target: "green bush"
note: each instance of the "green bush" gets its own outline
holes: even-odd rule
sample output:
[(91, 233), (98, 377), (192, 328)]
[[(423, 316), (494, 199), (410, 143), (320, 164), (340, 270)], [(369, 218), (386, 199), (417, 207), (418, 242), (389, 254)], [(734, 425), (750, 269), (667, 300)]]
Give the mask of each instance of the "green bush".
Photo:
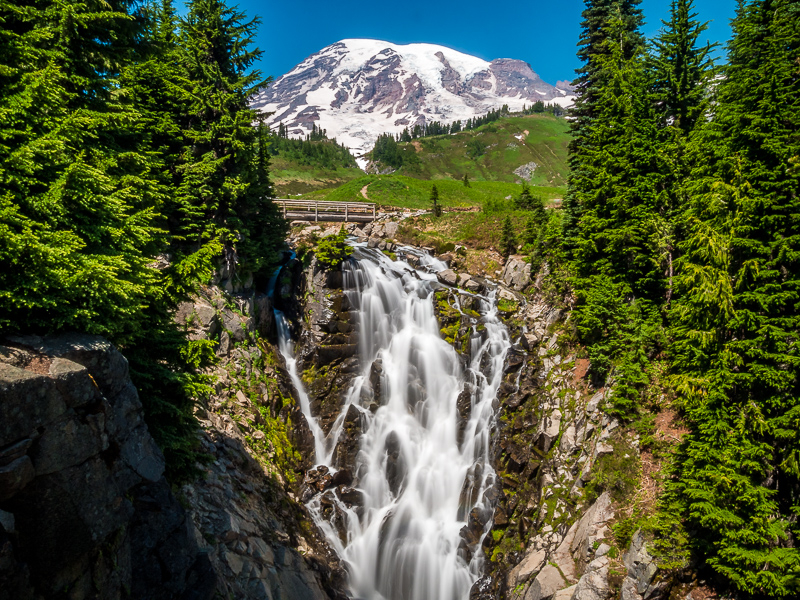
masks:
[(320, 240), (316, 250), (317, 262), (325, 269), (338, 268), (342, 262), (348, 258), (353, 252), (353, 248), (346, 243), (347, 233), (343, 226), (338, 234), (329, 236)]

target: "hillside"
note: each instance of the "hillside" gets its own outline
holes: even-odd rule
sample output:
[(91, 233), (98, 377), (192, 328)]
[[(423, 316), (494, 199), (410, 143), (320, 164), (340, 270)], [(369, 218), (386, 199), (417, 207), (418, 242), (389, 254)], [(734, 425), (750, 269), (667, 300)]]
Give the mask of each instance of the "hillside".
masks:
[(284, 197), (291, 194), (295, 195), (322, 188), (334, 188), (365, 174), (358, 167), (355, 159), (347, 148), (326, 137), (325, 131), (314, 129), (304, 140), (287, 138), (285, 130), (281, 127), (278, 133), (270, 136), (271, 173), (276, 197)]
[(357, 167), (350, 167), (326, 168), (316, 165), (304, 165), (293, 159), (276, 156), (271, 159), (271, 173), (276, 197), (301, 194), (320, 189), (335, 188), (364, 175), (363, 171)]
[[(440, 201), (444, 207), (500, 207), (510, 202), (512, 198), (519, 196), (523, 186), (511, 182), (495, 181), (473, 181), (468, 188), (461, 181), (452, 179), (424, 180), (396, 173), (388, 175), (367, 175), (349, 182), (337, 188), (321, 190), (305, 194), (303, 198), (333, 201), (370, 201), (382, 205), (416, 209), (426, 209), (430, 207), (430, 196), (433, 185), (437, 185)], [(564, 189), (555, 187), (533, 186), (531, 192), (552, 203), (563, 197)]]
[(543, 114), (522, 116), (513, 116), (489, 123), (471, 131), (463, 131), (455, 134), (420, 138), (406, 143), (400, 143), (399, 148), (404, 162), (397, 173), (421, 179), (462, 179), (466, 173), (471, 181), (491, 181), (520, 182), (523, 178), (513, 172), (524, 165), (535, 163), (530, 181), (534, 186), (565, 186), (568, 172), (567, 149), (570, 137), (568, 120)]

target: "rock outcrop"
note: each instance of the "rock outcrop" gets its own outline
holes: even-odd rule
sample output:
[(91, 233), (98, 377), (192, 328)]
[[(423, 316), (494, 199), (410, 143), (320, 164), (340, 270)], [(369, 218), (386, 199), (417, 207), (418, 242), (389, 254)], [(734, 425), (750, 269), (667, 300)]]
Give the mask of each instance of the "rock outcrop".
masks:
[(193, 523), (164, 480), (164, 458), (145, 427), (139, 397), (128, 376), (127, 360), (109, 343), (98, 336), (66, 335), (54, 337), (24, 337), (5, 340), (0, 348), (0, 586), (0, 599), (65, 597), (72, 598), (213, 598), (218, 579), (206, 552), (197, 543)]

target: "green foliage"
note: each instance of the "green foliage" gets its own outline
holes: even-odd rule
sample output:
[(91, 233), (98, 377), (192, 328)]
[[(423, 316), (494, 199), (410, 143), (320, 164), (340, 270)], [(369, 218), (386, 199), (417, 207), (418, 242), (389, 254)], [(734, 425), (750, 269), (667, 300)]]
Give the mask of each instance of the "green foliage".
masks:
[(280, 156), (299, 165), (318, 167), (324, 169), (357, 168), (357, 163), (347, 147), (337, 144), (335, 140), (303, 140), (270, 136), (269, 153), (274, 156)]
[(398, 145), (394, 137), (390, 134), (382, 134), (377, 139), (374, 147), (372, 151), (372, 160), (383, 163), (396, 169), (403, 165), (403, 156), (398, 149)]
[(622, 503), (629, 499), (637, 489), (641, 474), (641, 467), (637, 451), (627, 443), (619, 439), (611, 439), (610, 444), (614, 451), (599, 456), (593, 468), (593, 476), (590, 482), (585, 486), (585, 493), (588, 501), (592, 501), (607, 491), (615, 502)]
[(503, 223), (500, 242), (498, 250), (505, 258), (507, 258), (516, 251), (517, 242), (513, 225), (509, 214), (507, 215)]
[(140, 392), (149, 429), (166, 454), (168, 475), (174, 482), (191, 475), (197, 458), (193, 402), (209, 392), (209, 379), (201, 372), (215, 361), (211, 342), (189, 341), (173, 318), (176, 307), (208, 279), (225, 242), (236, 245), (242, 261), (255, 270), (270, 260), (283, 236), (282, 222), (271, 208), (267, 155), (247, 103), (259, 80), (248, 68), (258, 53), (246, 51), (253, 24), (241, 27), (241, 15), (217, 2), (201, 0), (193, 4), (180, 34), (172, 2), (143, 6), (122, 0), (92, 1), (84, 3), (0, 2), (0, 206), (0, 331), (47, 333), (77, 330), (108, 336), (128, 358), (132, 378)]
[(434, 184), (431, 189), (430, 201), (431, 203), (431, 209), (434, 217), (441, 217), (442, 213), (442, 207), (439, 201), (438, 188)]
[(796, 347), (800, 325), (800, 235), (796, 219), (799, 209), (800, 170), (797, 166), (800, 153), (800, 108), (796, 58), (800, 49), (800, 8), (793, 2), (763, 0), (739, 5), (724, 78), (718, 88), (714, 119), (697, 132), (690, 148), (694, 169), (686, 187), (688, 201), (681, 217), (686, 229), (675, 288), (677, 297), (670, 315), (672, 320), (674, 380), (690, 430), (676, 459), (676, 472), (669, 489), (675, 508), (700, 535), (693, 546), (715, 570), (745, 593), (794, 598), (800, 589), (800, 553), (797, 549), (800, 448), (800, 364)]
[(571, 255), (576, 306), (573, 323), (586, 346), (596, 383), (612, 379), (611, 411), (634, 421), (655, 452), (646, 413), (641, 412), (643, 393), (654, 379), (653, 360), (668, 347), (673, 385), (688, 433), (675, 455), (654, 528), (663, 538), (653, 544), (665, 565), (683, 566), (692, 552), (744, 594), (762, 597), (795, 597), (800, 589), (800, 553), (797, 549), (800, 488), (800, 365), (796, 348), (800, 325), (800, 234), (796, 215), (800, 213), (800, 102), (797, 56), (800, 51), (800, 6), (787, 0), (749, 0), (739, 4), (726, 65), (712, 97), (709, 83), (715, 73), (709, 59), (710, 47), (697, 45), (704, 26), (696, 21), (689, 0), (674, 0), (669, 20), (656, 40), (653, 55), (643, 60), (635, 6), (602, 1), (587, 3), (580, 54), (585, 64), (578, 81), (579, 99), (574, 110), (570, 186), (565, 205), (565, 252)]
[(335, 268), (339, 268), (342, 262), (348, 258), (353, 252), (353, 248), (346, 243), (347, 231), (342, 227), (338, 234), (322, 238), (318, 244), (315, 252), (318, 264), (327, 269)]

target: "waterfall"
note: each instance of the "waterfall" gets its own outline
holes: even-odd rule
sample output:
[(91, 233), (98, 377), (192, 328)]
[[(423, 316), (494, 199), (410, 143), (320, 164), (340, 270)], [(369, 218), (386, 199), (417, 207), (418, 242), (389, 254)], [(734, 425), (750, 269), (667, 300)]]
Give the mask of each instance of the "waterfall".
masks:
[[(490, 463), (490, 439), (494, 416), (494, 401), (503, 376), (503, 360), (511, 342), (490, 297), (477, 300), (480, 318), (473, 318), (469, 357), (465, 364), (451, 345), (442, 339), (434, 312), (434, 289), (439, 286), (432, 271), (443, 267), (436, 260), (420, 260), (429, 272), (414, 270), (403, 261), (392, 261), (376, 250), (357, 247), (353, 259), (344, 265), (345, 293), (358, 315), (360, 375), (353, 381), (340, 414), (326, 439), (312, 416), (286, 340), (289, 328), (279, 322), (282, 351), (301, 399), (301, 406), (316, 438), (316, 462), (334, 471), (333, 457), (348, 411), (353, 405), (359, 412), (363, 429), (354, 471), (355, 486), (363, 499), (363, 506), (349, 507), (331, 489), (308, 502), (315, 519), (348, 567), (353, 596), (371, 600), (465, 600), (480, 574), (483, 557), (479, 547), (490, 526), (493, 507), (490, 492), (496, 477)], [(468, 543), (461, 534), (471, 516), (484, 526), (480, 536)], [(333, 504), (340, 526), (322, 514)]]

